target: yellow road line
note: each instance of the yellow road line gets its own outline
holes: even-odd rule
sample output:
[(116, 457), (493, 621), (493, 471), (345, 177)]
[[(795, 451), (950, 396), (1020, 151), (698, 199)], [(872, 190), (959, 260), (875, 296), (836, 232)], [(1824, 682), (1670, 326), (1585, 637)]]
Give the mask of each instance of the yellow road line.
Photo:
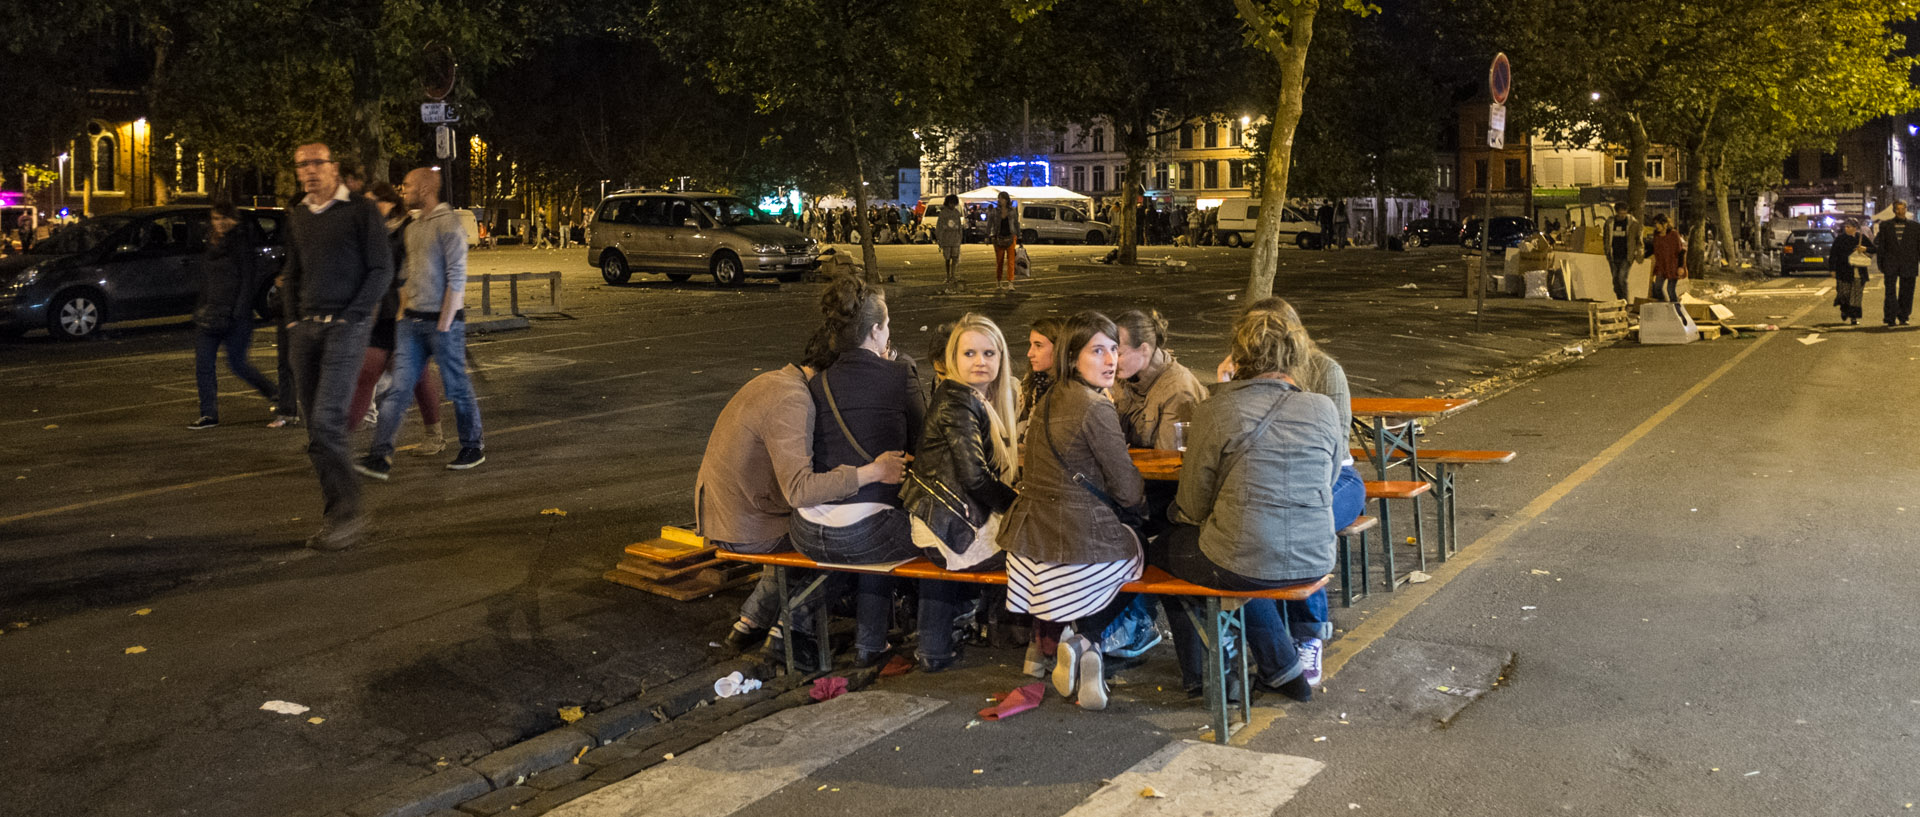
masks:
[[(1414, 610), (1463, 572), (1586, 482), (1728, 373), (1781, 333), (1773, 332), (1764, 335), (1556, 484), (1532, 500), (1508, 520), (1475, 540), (1444, 564), (1432, 571), (1432, 580), (1403, 587), (1386, 607), (1348, 631), (1344, 637), (1328, 645), (1323, 660), (1323, 678), (1330, 679), (1354, 657), (1383, 636)], [(1788, 321), (1799, 321), (1819, 305), (1817, 301), (1798, 310)]]

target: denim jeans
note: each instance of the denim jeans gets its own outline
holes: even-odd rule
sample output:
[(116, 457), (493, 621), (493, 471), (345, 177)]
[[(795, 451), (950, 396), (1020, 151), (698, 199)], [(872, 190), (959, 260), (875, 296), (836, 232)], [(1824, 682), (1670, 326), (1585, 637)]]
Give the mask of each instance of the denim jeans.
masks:
[(978, 586), (957, 582), (922, 580), (920, 584), (918, 609), (919, 629), (919, 657), (923, 662), (946, 661), (953, 658), (957, 618), (979, 591)]
[(461, 448), (483, 448), (483, 428), (477, 402), (466, 367), (464, 321), (454, 320), (447, 332), (439, 332), (433, 321), (407, 317), (397, 321), (393, 369), (393, 387), (379, 404), (380, 413), (370, 454), (377, 457), (391, 456), (400, 427), (430, 358), (438, 361), (446, 396), (453, 404)]
[[(780, 624), (781, 600), (775, 568), (766, 566), (748, 598), (741, 606), (739, 615), (757, 627), (772, 630)], [(764, 554), (793, 551), (792, 544), (786, 536), (769, 543), (746, 544), (709, 540), (710, 544), (731, 552)], [(813, 633), (814, 612), (821, 602), (821, 595), (796, 606), (794, 630), (802, 636), (811, 637)], [(788, 569), (787, 574), (790, 593), (797, 594), (820, 573), (812, 570)]]
[(1678, 278), (1655, 278), (1653, 286), (1653, 293), (1655, 300), (1677, 303), (1679, 299), (1677, 291)]
[(249, 321), (236, 320), (228, 329), (199, 328), (196, 342), (195, 369), (200, 415), (218, 420), (216, 363), (218, 353), (222, 346), (226, 349), (229, 367), (235, 374), (269, 400), (278, 402), (277, 388), (247, 360), (254, 326)]
[(301, 412), (298, 396), (299, 392), (294, 375), (291, 352), (291, 330), (281, 321), (276, 318), (275, 323), (277, 378), (277, 389), (276, 414), (282, 417), (299, 417)]
[[(1238, 591), (1270, 589), (1316, 580), (1320, 577), (1273, 582), (1243, 576), (1216, 565), (1199, 548), (1199, 528), (1188, 525), (1176, 525), (1150, 549), (1150, 561), (1175, 577), (1209, 588)], [(1258, 680), (1268, 685), (1278, 685), (1298, 676), (1305, 670), (1280, 605), (1271, 600), (1254, 598), (1244, 605), (1247, 648)], [(1189, 689), (1200, 687), (1205, 671), (1205, 646), (1191, 618), (1181, 611), (1190, 609), (1204, 620), (1205, 600), (1197, 597), (1164, 597), (1184, 686)]]
[[(919, 550), (912, 544), (909, 518), (903, 509), (891, 508), (849, 525), (834, 528), (816, 524), (795, 513), (788, 523), (796, 550), (817, 562), (851, 564), (872, 564), (919, 556)], [(886, 650), (892, 595), (897, 579), (881, 574), (860, 573), (857, 577), (856, 604), (857, 635), (856, 644), (862, 659)]]
[[(1305, 600), (1284, 602), (1282, 605), (1291, 635), (1296, 641), (1311, 638), (1330, 640), (1332, 633), (1327, 593), (1323, 588)], [(1365, 508), (1365, 486), (1352, 465), (1342, 466), (1334, 484), (1332, 499), (1335, 531), (1343, 529), (1360, 516)]]
[(358, 521), (363, 514), (361, 479), (353, 469), (346, 428), (351, 397), (371, 328), (371, 320), (354, 321), (337, 320), (324, 323), (300, 320), (290, 331), (290, 358), (309, 437), (308, 453), (322, 488), (325, 518), (330, 525), (341, 526)]

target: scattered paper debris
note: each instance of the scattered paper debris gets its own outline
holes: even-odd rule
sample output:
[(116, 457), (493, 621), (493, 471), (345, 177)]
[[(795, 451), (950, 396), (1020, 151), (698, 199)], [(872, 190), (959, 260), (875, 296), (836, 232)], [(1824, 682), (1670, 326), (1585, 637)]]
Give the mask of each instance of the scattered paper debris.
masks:
[(1164, 798), (1167, 796), (1150, 786), (1140, 790), (1139, 796), (1143, 798)]
[(1543, 570), (1537, 569), (1531, 569), (1531, 575), (1551, 575), (1550, 571)]
[(133, 646), (125, 648), (124, 654), (138, 654), (146, 652), (148, 650), (143, 646)]
[(816, 790), (817, 792), (826, 790), (829, 787), (825, 784), (821, 784)]
[(816, 679), (809, 694), (812, 699), (817, 702), (823, 702), (844, 694), (848, 691), (848, 679), (840, 676), (830, 676)]
[(976, 769), (971, 772), (976, 775), (984, 773), (984, 769)]
[(1823, 342), (1827, 339), (1816, 333), (1799, 338), (1798, 341), (1804, 345), (1810, 345), (1821, 342)]
[(290, 702), (279, 700), (270, 700), (261, 705), (260, 709), (288, 715), (298, 715), (309, 711), (310, 707)]
[(326, 719), (321, 717), (312, 717), (307, 719), (307, 722), (311, 724), (318, 725), (324, 723)]
[(59, 428), (58, 424), (50, 424), (43, 426), (43, 430), (54, 430)]
[[(713, 685), (714, 693), (720, 698), (727, 698), (761, 689), (762, 683), (759, 679), (745, 678), (741, 672), (735, 671), (726, 676), (716, 680)], [(841, 692), (845, 692), (845, 684), (844, 679), (842, 679)]]
[(148, 615), (152, 612), (151, 608), (142, 608), (135, 611), (130, 615), (139, 616), (144, 616)]
[(666, 753), (662, 756), (664, 760), (670, 760), (674, 759), (675, 755), (674, 753)]
[(1328, 738), (1325, 736), (1317, 736), (1312, 739), (1313, 742), (1325, 742)]
[(1431, 580), (1432, 576), (1426, 572), (1420, 571), (1412, 571), (1407, 578), (1408, 583), (1424, 583)]
[(1538, 606), (1528, 605), (1524, 605), (1519, 609), (1526, 611), (1536, 610)]
[(577, 765), (581, 762), (581, 758), (593, 747), (589, 746), (582, 746), (576, 753), (571, 762), (572, 764)]
[(549, 508), (541, 511), (541, 515), (567, 516), (568, 512), (559, 508)]
[(579, 706), (559, 707), (558, 712), (559, 717), (566, 723), (573, 723), (581, 720), (584, 716), (583, 707)]
[(1415, 290), (1419, 289), (1418, 285), (1414, 283), (1408, 283), (1397, 287), (1398, 289), (1409, 290)]

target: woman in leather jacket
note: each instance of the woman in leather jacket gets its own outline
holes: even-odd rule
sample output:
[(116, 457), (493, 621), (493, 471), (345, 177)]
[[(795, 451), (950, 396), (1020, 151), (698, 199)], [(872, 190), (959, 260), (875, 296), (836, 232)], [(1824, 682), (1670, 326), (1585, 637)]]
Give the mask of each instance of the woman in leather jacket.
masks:
[[(989, 318), (970, 312), (951, 328), (915, 463), (901, 490), (901, 499), (911, 519), (912, 540), (931, 561), (947, 570), (995, 570), (1004, 562), (994, 541), (1002, 516), (1016, 497), (1011, 485), (1017, 466), (1011, 418), (1015, 402), (1013, 378), (1006, 364), (1007, 348), (1003, 333)], [(920, 662), (925, 671), (937, 672), (953, 664), (954, 619), (973, 587), (962, 583), (923, 581), (920, 592)]]

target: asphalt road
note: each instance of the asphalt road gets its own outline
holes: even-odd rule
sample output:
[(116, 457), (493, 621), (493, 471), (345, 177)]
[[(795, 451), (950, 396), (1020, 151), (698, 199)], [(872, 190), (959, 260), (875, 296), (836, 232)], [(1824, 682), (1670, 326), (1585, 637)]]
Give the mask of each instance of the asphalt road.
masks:
[[(568, 316), (537, 319), (529, 331), (477, 338), (472, 349), (488, 432), (488, 464), (463, 474), (402, 454), (390, 484), (369, 486), (378, 541), (345, 555), (316, 555), (298, 546), (318, 521), (318, 493), (303, 455), (303, 431), (265, 429), (266, 406), (224, 377), (223, 427), (192, 433), (191, 333), (177, 320), (111, 328), (99, 341), (60, 344), (41, 337), (1, 343), (0, 479), (0, 741), (9, 798), (21, 814), (325, 814), (393, 785), (556, 725), (559, 706), (600, 706), (705, 665), (741, 595), (674, 603), (601, 581), (624, 545), (688, 516), (691, 481), (712, 415), (748, 377), (791, 359), (814, 324), (813, 286), (603, 285), (578, 251), (497, 250), (475, 256), (475, 271), (566, 271)], [(1459, 253), (1436, 248), (1407, 254), (1287, 252), (1280, 287), (1352, 374), (1357, 395), (1447, 394), (1524, 370), (1530, 361), (1583, 342), (1586, 319), (1581, 304), (1493, 300), (1485, 334), (1474, 334), (1456, 287)], [(1014, 328), (1050, 312), (1157, 305), (1173, 320), (1172, 347), (1203, 371), (1220, 356), (1244, 273), (1246, 250), (1152, 250), (1192, 264), (1162, 273), (1059, 272), (1058, 262), (1085, 260), (1088, 248), (1035, 248), (1036, 276), (1017, 297), (931, 295), (938, 260), (931, 248), (886, 248), (883, 259), (905, 286), (892, 302), (897, 343), (914, 353), (920, 329), (975, 308)], [(1585, 408), (1627, 422), (1621, 395), (1606, 393)], [(989, 250), (968, 248), (967, 275), (984, 284)], [(1524, 494), (1490, 492), (1473, 500), (1506, 510)], [(261, 711), (269, 699), (311, 707), (297, 717)], [(271, 366), (270, 333), (261, 333), (255, 362)], [(1721, 353), (1719, 346), (1672, 355), (1690, 361)], [(1654, 379), (1683, 382), (1663, 367)]]

